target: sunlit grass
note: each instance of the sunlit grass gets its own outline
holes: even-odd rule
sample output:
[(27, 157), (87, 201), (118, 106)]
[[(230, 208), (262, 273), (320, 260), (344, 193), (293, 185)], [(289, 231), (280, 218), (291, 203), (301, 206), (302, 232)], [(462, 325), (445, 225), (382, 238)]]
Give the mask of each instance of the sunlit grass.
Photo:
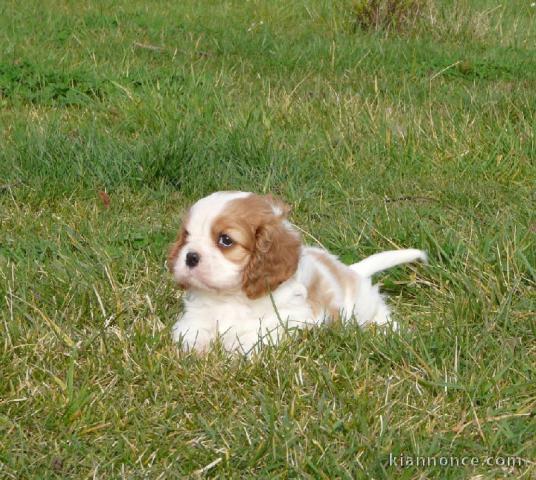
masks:
[[(536, 9), (527, 0), (498, 5), (484, 0), (439, 2), (408, 31), (356, 28), (354, 3), (313, 0), (293, 4), (280, 2), (5, 2), (0, 7), (0, 369), (0, 478), (187, 478), (195, 475), (222, 478), (528, 478), (535, 473), (536, 427), (535, 216)], [(182, 210), (199, 196), (225, 188), (280, 194), (293, 206), (292, 221), (347, 262), (393, 247), (418, 247), (430, 252), (430, 265), (395, 269), (379, 277), (402, 329), (398, 336), (339, 325), (303, 332), (250, 360), (227, 356), (217, 349), (205, 357), (179, 353), (171, 342), (170, 328), (180, 310), (180, 297), (164, 266), (167, 246), (174, 238)], [(499, 466), (402, 468), (388, 465), (389, 455), (519, 457), (528, 462), (509, 471)]]

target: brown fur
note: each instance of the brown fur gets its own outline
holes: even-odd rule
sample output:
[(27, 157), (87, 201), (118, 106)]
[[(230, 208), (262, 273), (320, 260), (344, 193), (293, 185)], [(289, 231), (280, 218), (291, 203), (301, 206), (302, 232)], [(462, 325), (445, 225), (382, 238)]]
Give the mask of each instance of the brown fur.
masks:
[(323, 310), (326, 315), (334, 320), (338, 320), (340, 316), (338, 309), (332, 306), (336, 304), (334, 296), (329, 285), (318, 272), (316, 272), (307, 288), (308, 288), (308, 300), (314, 317), (318, 316)]
[[(243, 266), (243, 290), (250, 299), (258, 298), (276, 288), (294, 274), (298, 265), (301, 243), (300, 237), (297, 233), (289, 231), (283, 223), (290, 209), (287, 205), (271, 196), (253, 195), (231, 201), (221, 216), (214, 224), (212, 233), (216, 243), (220, 233), (225, 233), (233, 239), (234, 245), (229, 248), (220, 248), (225, 256)], [(281, 209), (281, 214), (277, 215), (272, 211), (274, 207)]]
[(187, 237), (186, 228), (185, 226), (187, 223), (189, 215), (189, 211), (184, 217), (180, 228), (175, 242), (171, 245), (168, 252), (167, 261), (167, 266), (169, 271), (173, 274), (173, 266), (178, 256), (180, 251), (186, 242)]
[[(243, 205), (230, 202), (230, 204), (219, 218), (217, 218), (212, 226), (212, 239), (222, 253), (227, 259), (236, 263), (243, 267), (246, 265), (254, 248), (254, 229), (249, 223), (247, 217), (247, 213), (243, 211)], [(221, 234), (227, 234), (233, 241), (232, 247), (225, 247), (218, 245), (218, 239)]]
[[(323, 308), (329, 316), (336, 320), (340, 317), (339, 311), (335, 297), (328, 282), (323, 279), (321, 275), (317, 272), (308, 286), (308, 299), (315, 315)], [(347, 266), (334, 259), (327, 253), (316, 251), (312, 253), (318, 262), (324, 265), (324, 266), (337, 281), (339, 286), (345, 293), (355, 297), (357, 293), (358, 279)]]
[[(298, 234), (287, 229), (283, 223), (291, 209), (286, 204), (270, 195), (254, 195), (232, 200), (212, 226), (212, 237), (215, 244), (226, 257), (243, 268), (243, 290), (250, 299), (258, 298), (276, 288), (294, 274), (297, 268), (301, 245), (301, 240)], [(176, 240), (171, 246), (168, 255), (168, 267), (170, 271), (186, 241), (186, 225), (190, 215), (186, 214)], [(232, 237), (233, 243), (231, 247), (218, 246), (218, 238), (222, 233)], [(281, 214), (276, 215), (273, 211), (274, 207), (280, 210)], [(187, 285), (179, 285), (185, 289)]]

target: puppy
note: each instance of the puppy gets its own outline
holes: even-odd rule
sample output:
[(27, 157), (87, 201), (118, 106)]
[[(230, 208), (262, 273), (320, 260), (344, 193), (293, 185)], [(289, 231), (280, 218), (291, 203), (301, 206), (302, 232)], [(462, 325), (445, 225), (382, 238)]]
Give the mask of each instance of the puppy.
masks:
[(276, 343), (287, 328), (303, 328), (338, 319), (345, 321), (354, 318), (360, 325), (375, 324), (383, 325), (390, 321), (389, 311), (377, 287), (372, 285), (371, 276), (375, 273), (403, 263), (427, 259), (423, 251), (412, 249), (382, 252), (371, 256), (358, 263), (348, 266), (323, 249), (303, 245), (299, 234), (287, 219), (289, 207), (281, 201), (269, 195), (258, 195), (246, 192), (216, 192), (196, 202), (187, 213), (175, 243), (171, 247), (168, 257), (168, 266), (178, 284), (186, 290), (183, 312), (173, 328), (173, 339), (188, 350), (205, 351), (218, 336), (226, 350), (248, 353), (262, 343)]

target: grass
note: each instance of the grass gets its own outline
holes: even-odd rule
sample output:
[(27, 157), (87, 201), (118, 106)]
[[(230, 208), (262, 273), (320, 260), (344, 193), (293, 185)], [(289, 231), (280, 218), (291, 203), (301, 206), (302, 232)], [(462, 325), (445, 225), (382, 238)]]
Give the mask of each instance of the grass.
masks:
[[(535, 260), (536, 8), (527, 0), (498, 3), (486, 0), (437, 2), (410, 30), (360, 29), (354, 3), (321, 1), (95, 1), (6, 1), (0, 7), (0, 477), (5, 478), (447, 478), (533, 478), (536, 473), (536, 383)], [(419, 247), (430, 252), (431, 266), (393, 270), (380, 277), (403, 331), (397, 336), (342, 325), (303, 332), (250, 360), (230, 358), (217, 349), (205, 357), (179, 353), (170, 340), (170, 328), (180, 310), (180, 297), (164, 267), (165, 252), (176, 232), (181, 211), (193, 200), (220, 188), (281, 194), (293, 207), (292, 220), (348, 262), (391, 247)], [(495, 458), (499, 465), (401, 467), (389, 465), (389, 455)], [(508, 455), (522, 458), (522, 464), (507, 469), (499, 464)]]

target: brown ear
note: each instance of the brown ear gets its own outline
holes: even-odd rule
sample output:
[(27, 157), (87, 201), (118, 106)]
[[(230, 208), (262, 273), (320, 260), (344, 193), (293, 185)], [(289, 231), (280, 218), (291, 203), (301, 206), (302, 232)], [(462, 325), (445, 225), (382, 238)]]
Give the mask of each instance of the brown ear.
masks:
[(189, 216), (189, 211), (184, 214), (182, 223), (175, 241), (169, 248), (168, 252), (167, 261), (167, 266), (170, 273), (173, 273), (173, 266), (180, 251), (186, 242), (187, 238), (187, 231), (185, 226), (187, 223)]
[(243, 289), (249, 299), (254, 299), (274, 290), (283, 282), (290, 278), (296, 271), (299, 259), (301, 243), (300, 236), (282, 223), (289, 208), (281, 202), (273, 205), (281, 209), (281, 213), (274, 214), (257, 228), (255, 248), (248, 264), (244, 269), (243, 280)]
[(167, 258), (167, 266), (170, 273), (173, 273), (173, 266), (179, 253), (179, 252), (186, 242), (186, 230), (183, 225), (180, 229), (175, 242), (169, 247)]

